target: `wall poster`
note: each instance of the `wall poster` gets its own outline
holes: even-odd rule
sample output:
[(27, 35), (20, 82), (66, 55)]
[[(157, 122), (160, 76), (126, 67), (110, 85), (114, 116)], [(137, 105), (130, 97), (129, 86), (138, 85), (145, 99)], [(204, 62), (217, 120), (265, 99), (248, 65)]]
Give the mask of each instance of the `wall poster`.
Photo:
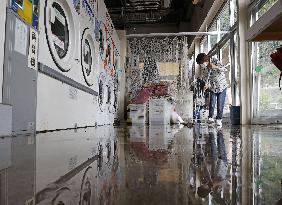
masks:
[(12, 10), (16, 13), (28, 24), (32, 26), (36, 29), (38, 29), (38, 25), (39, 7), (39, 0), (12, 0), (11, 7)]

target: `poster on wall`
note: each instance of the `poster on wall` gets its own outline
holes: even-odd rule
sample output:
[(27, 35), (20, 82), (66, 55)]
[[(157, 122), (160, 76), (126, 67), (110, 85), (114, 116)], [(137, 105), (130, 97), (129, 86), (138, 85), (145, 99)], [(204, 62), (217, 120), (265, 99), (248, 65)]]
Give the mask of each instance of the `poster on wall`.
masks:
[(39, 0), (12, 0), (11, 5), (11, 9), (21, 17), (26, 23), (30, 25), (36, 29), (38, 29), (38, 25), (39, 7)]
[(14, 50), (19, 53), (25, 56), (26, 56), (27, 45), (27, 41), (28, 29), (26, 25), (21, 20), (17, 19), (16, 18), (15, 29), (15, 37)]

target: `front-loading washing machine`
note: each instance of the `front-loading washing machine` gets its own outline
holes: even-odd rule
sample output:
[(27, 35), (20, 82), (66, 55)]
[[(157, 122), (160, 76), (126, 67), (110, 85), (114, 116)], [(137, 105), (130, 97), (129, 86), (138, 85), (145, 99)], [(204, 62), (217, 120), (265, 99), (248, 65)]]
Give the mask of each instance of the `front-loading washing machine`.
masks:
[(108, 99), (108, 109), (111, 116), (114, 117), (116, 110), (116, 102), (117, 104), (116, 99), (117, 101), (116, 94), (117, 94), (116, 91), (115, 84), (114, 80), (110, 79), (108, 83), (107, 89), (108, 89), (107, 97)]
[(95, 34), (95, 7), (94, 2), (85, 0), (81, 0), (80, 26), (81, 40), (81, 60), (80, 58), (82, 72), (85, 82), (88, 86), (94, 86), (95, 91), (97, 89), (98, 81), (99, 60), (98, 43), (96, 43)]
[[(40, 30), (39, 43), (39, 62), (53, 69), (66, 73), (76, 69), (79, 62), (80, 46), (80, 34), (79, 25), (80, 5), (77, 1), (69, 0), (45, 0), (40, 3), (40, 10), (42, 14), (39, 21), (40, 23), (39, 32)], [(73, 73), (73, 78), (77, 81), (76, 77)]]
[(102, 125), (106, 125), (113, 124), (113, 119), (111, 119), (111, 116), (109, 110), (109, 105), (111, 101), (111, 96), (109, 96), (110, 91), (109, 86), (109, 78), (108, 74), (104, 71), (102, 71), (99, 76), (98, 81), (98, 97), (97, 116), (97, 125), (101, 126)]
[(82, 7), (88, 4), (89, 0), (42, 0), (40, 6), (42, 15), (40, 15), (39, 55), (38, 59), (40, 64), (38, 76), (37, 103), (37, 131), (48, 130), (73, 128), (78, 127), (95, 126), (96, 116), (97, 111), (95, 110), (98, 87), (98, 73), (95, 78), (95, 73), (99, 64), (97, 59), (100, 55), (97, 55), (98, 51), (95, 47), (94, 36), (94, 25), (93, 14), (89, 13), (91, 7)]

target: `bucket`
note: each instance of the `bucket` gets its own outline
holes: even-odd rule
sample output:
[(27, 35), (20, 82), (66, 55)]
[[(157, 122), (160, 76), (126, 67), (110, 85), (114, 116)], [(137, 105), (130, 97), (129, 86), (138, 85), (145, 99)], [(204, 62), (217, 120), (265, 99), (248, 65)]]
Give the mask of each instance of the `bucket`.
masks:
[(240, 122), (240, 106), (230, 106), (230, 116), (231, 124), (234, 125), (238, 125), (242, 124)]

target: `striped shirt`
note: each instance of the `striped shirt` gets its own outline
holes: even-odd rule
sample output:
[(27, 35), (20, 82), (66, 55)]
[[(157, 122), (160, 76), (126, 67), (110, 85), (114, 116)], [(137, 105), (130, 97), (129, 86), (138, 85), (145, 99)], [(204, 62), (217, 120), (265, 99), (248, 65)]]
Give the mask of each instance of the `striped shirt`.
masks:
[(202, 67), (203, 81), (207, 84), (205, 85), (210, 85), (209, 87), (211, 91), (215, 93), (219, 93), (221, 92), (228, 87), (227, 81), (226, 79), (225, 72), (227, 71), (225, 67), (219, 60), (215, 58), (211, 58), (210, 61), (210, 62), (212, 65), (212, 69), (210, 69), (205, 66), (206, 67), (200, 66)]

